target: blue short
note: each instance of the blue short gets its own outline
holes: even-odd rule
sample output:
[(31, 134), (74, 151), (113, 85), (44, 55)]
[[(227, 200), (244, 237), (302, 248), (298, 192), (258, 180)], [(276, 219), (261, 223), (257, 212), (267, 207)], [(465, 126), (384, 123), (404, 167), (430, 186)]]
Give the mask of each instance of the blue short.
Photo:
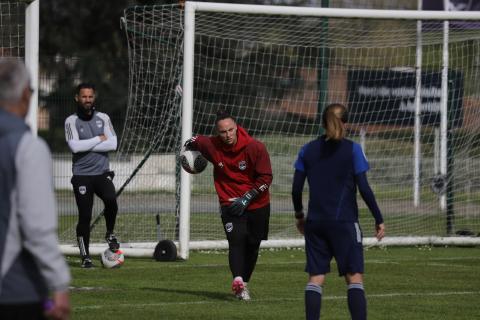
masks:
[(334, 256), (338, 267), (339, 276), (343, 276), (349, 273), (364, 273), (364, 261), (362, 241), (362, 233), (358, 222), (343, 222), (317, 221), (307, 220), (305, 227), (305, 243), (307, 262), (305, 271), (312, 275), (322, 275), (330, 272), (330, 262)]

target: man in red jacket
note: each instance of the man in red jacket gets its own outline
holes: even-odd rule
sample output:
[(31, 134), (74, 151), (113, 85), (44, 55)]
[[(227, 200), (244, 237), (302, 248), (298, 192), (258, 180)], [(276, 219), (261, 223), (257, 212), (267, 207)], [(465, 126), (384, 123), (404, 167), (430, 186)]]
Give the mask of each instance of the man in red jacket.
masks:
[(264, 144), (254, 139), (241, 127), (237, 125), (233, 117), (223, 111), (218, 111), (216, 119), (216, 136), (196, 136), (186, 141), (185, 145), (187, 149), (199, 151), (214, 167), (214, 185), (219, 198), (222, 220), (229, 245), (229, 265), (233, 278), (232, 289), (239, 300), (250, 300), (250, 294), (247, 286), (256, 264), (261, 241), (267, 239), (268, 235), (270, 211), (270, 204), (269, 187), (272, 181), (272, 171), (269, 155)]

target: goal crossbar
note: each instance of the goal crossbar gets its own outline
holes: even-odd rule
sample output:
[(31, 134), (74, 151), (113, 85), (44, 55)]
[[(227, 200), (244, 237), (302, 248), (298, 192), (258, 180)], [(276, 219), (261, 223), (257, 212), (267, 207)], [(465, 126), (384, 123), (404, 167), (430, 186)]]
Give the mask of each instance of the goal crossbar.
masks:
[(281, 15), (315, 16), (320, 17), (343, 18), (361, 18), (384, 19), (426, 20), (480, 20), (480, 11), (428, 11), (406, 10), (390, 10), (366, 9), (321, 8), (281, 6), (261, 5), (232, 4), (226, 3), (191, 2), (186, 2), (185, 6), (185, 10), (233, 13), (264, 14)]

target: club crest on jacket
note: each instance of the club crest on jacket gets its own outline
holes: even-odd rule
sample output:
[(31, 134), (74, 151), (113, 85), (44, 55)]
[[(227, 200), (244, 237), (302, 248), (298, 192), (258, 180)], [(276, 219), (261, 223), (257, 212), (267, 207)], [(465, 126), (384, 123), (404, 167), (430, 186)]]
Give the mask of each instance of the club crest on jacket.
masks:
[(243, 161), (240, 161), (238, 165), (239, 169), (243, 171), (244, 170), (247, 168), (247, 165), (245, 160), (241, 160)]

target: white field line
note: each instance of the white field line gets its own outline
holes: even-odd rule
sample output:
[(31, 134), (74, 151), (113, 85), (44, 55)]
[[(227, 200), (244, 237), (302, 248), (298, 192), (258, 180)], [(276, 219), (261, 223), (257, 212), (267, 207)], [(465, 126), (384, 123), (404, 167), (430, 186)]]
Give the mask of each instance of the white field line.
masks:
[[(480, 291), (453, 291), (451, 292), (421, 292), (399, 293), (369, 294), (367, 294), (367, 299), (378, 298), (418, 297), (427, 297), (465, 295), (476, 295), (480, 294)], [(130, 304), (114, 304), (114, 308), (135, 308), (156, 307), (182, 305), (202, 305), (213, 304), (217, 305), (221, 303), (231, 303), (237, 301), (221, 301), (214, 299), (209, 300), (193, 301), (158, 302), (160, 303)], [(299, 298), (284, 298), (254, 299), (249, 303), (264, 303), (288, 301), (303, 301), (302, 294), (299, 292)], [(112, 306), (112, 304), (101, 304), (75, 307), (72, 309), (79, 311), (86, 310), (99, 309)], [(321, 298), (324, 300), (342, 300), (346, 299), (346, 296), (326, 296)]]
[[(480, 260), (480, 256), (478, 257), (466, 257), (444, 258), (429, 258), (424, 260), (412, 259), (392, 259), (388, 258), (384, 259), (366, 259), (364, 264), (394, 264), (398, 265), (407, 262), (420, 262), (425, 263), (428, 265), (437, 266), (454, 267), (454, 268), (459, 266), (467, 268), (476, 266), (467, 266), (456, 264), (444, 264), (436, 263), (436, 261), (442, 261), (471, 260)], [(171, 269), (190, 268), (194, 267), (197, 268), (207, 268), (228, 267), (228, 263), (210, 264), (200, 264), (196, 265), (175, 263), (160, 263), (163, 268), (173, 268)], [(275, 265), (305, 265), (305, 259), (303, 256), (301, 261), (288, 261), (275, 263)], [(129, 269), (149, 269), (152, 268), (148, 266), (134, 267), (130, 267), (129, 265)], [(268, 263), (258, 262), (257, 266), (265, 265), (269, 265)], [(127, 260), (126, 264), (129, 262)], [(331, 262), (334, 263), (334, 260)]]

